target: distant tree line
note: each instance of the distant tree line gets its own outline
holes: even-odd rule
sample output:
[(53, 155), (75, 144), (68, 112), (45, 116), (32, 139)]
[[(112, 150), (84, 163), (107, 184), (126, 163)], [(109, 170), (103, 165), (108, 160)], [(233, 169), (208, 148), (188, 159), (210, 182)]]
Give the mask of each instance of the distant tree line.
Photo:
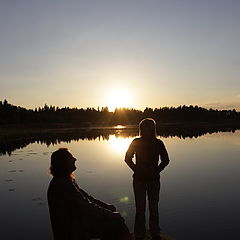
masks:
[(28, 109), (10, 104), (7, 100), (0, 101), (0, 125), (13, 125), (42, 126), (64, 126), (68, 125), (85, 127), (92, 126), (111, 126), (119, 124), (123, 125), (138, 124), (141, 119), (148, 117), (154, 118), (157, 122), (164, 123), (188, 123), (209, 122), (211, 123), (225, 121), (240, 121), (240, 113), (235, 110), (224, 110), (208, 109), (197, 106), (186, 106), (154, 108), (147, 108), (143, 111), (130, 108), (118, 108), (111, 112), (105, 107), (94, 109), (96, 108), (73, 108), (65, 107), (61, 108), (51, 105), (49, 106), (45, 104), (43, 108)]

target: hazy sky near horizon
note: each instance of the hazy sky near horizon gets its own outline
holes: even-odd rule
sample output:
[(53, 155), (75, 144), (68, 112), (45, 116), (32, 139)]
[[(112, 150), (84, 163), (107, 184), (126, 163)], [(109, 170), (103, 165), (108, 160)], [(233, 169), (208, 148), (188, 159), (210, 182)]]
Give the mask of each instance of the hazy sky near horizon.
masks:
[(117, 89), (121, 89), (129, 94), (129, 106), (136, 108), (187, 105), (195, 105), (222, 108), (240, 108), (240, 0), (164, 0), (65, 0), (35, 0), (0, 0), (0, 100), (7, 99), (10, 103), (30, 108), (42, 106), (46, 103), (57, 106), (86, 107), (108, 106), (111, 100), (108, 96)]

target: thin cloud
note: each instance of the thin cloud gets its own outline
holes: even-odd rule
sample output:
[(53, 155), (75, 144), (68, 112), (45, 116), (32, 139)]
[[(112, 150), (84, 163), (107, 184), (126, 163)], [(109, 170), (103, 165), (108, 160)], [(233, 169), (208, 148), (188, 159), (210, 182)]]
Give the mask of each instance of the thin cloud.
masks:
[[(231, 102), (227, 103), (219, 102), (215, 102), (213, 103), (209, 103), (204, 105), (204, 107), (209, 108), (221, 110), (230, 110), (237, 109), (235, 110), (240, 111), (240, 102)], [(239, 97), (240, 99), (240, 96)]]

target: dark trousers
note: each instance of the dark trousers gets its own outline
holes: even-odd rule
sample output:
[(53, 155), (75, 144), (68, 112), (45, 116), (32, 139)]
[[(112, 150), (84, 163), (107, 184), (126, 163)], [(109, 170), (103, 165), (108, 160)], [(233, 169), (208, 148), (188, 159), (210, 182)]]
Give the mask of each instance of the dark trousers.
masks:
[(136, 212), (135, 219), (134, 232), (136, 237), (144, 237), (146, 232), (145, 214), (146, 206), (146, 196), (148, 196), (149, 210), (150, 215), (149, 218), (149, 229), (152, 236), (156, 236), (160, 234), (159, 219), (158, 206), (159, 198), (160, 186), (160, 182), (159, 180), (147, 181), (142, 181), (134, 179), (133, 181), (133, 185), (135, 197)]

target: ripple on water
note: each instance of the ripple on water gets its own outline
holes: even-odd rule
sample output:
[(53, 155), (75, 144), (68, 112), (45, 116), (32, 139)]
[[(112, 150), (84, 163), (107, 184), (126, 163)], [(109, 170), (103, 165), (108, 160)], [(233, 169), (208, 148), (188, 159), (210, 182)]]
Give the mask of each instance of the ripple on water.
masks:
[(40, 201), (43, 199), (41, 197), (37, 197), (32, 199), (33, 202)]
[(37, 205), (37, 206), (42, 207), (46, 205), (46, 203), (44, 202), (39, 202)]
[(32, 202), (35, 202), (38, 207), (41, 207), (46, 205), (46, 201), (45, 203), (41, 197), (36, 197), (32, 199)]

